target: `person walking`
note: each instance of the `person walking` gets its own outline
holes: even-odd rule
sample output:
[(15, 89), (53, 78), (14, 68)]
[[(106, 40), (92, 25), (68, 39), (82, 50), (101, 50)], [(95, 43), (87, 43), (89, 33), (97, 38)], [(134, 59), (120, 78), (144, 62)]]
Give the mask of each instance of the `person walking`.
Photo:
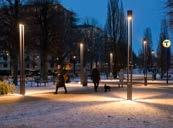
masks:
[(100, 78), (100, 74), (98, 69), (96, 68), (95, 67), (92, 71), (91, 78), (93, 80), (94, 86), (94, 91), (97, 92), (97, 89), (99, 85)]
[(58, 88), (60, 87), (64, 87), (65, 93), (67, 93), (67, 89), (65, 83), (64, 75), (63, 74), (61, 70), (60, 74), (59, 72), (57, 76), (58, 79), (56, 85), (55, 95), (56, 94), (58, 93)]
[(123, 87), (124, 81), (124, 73), (123, 69), (120, 69), (119, 74), (119, 87)]

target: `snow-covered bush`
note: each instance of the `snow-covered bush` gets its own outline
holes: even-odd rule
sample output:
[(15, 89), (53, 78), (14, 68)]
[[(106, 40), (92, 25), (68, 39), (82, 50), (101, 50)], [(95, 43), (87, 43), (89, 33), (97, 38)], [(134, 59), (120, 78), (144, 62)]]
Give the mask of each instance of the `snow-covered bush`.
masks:
[(15, 89), (15, 85), (11, 84), (6, 83), (8, 82), (0, 81), (0, 95), (2, 95), (10, 93), (14, 93)]

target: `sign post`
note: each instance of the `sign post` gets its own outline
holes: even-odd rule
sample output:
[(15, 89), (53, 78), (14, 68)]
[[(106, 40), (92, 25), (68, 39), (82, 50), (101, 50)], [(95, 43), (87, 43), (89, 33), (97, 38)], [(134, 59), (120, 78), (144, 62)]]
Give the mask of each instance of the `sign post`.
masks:
[(169, 80), (168, 71), (169, 67), (168, 66), (168, 58), (169, 60), (168, 55), (168, 51), (171, 45), (171, 41), (167, 39), (163, 41), (162, 44), (165, 49), (166, 47), (166, 54), (167, 62), (166, 66), (168, 67), (166, 67), (167, 73), (166, 72), (167, 79), (166, 77), (166, 82), (168, 85), (168, 78)]

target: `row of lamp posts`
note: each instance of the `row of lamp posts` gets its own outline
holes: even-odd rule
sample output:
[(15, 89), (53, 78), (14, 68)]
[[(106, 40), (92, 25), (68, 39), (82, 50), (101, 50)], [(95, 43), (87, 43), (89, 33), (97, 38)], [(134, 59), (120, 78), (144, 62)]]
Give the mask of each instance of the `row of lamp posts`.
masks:
[[(128, 21), (128, 54), (127, 63), (128, 61), (127, 65), (128, 69), (127, 74), (127, 98), (128, 100), (132, 100), (132, 65), (133, 67), (132, 62), (132, 22), (133, 18), (132, 15), (132, 11), (130, 10), (127, 11)], [(144, 46), (144, 85), (147, 86), (147, 40), (145, 39), (143, 40)], [(167, 73), (166, 72), (167, 79), (166, 77), (166, 82), (168, 85), (168, 78), (169, 80), (168, 71), (169, 66), (168, 63), (168, 49), (169, 49), (171, 45), (171, 41), (166, 39), (162, 43), (163, 47), (166, 48), (166, 58), (167, 62), (165, 63), (167, 63), (166, 67)]]
[[(23, 24), (19, 24), (19, 35), (20, 51), (20, 94), (25, 95), (25, 71), (24, 67), (25, 69), (24, 64), (25, 66), (24, 61), (24, 39), (25, 41), (24, 36), (24, 26)], [(85, 85), (87, 84), (85, 79), (84, 76), (85, 78), (84, 65), (84, 47), (82, 42), (80, 45), (80, 64), (81, 68), (80, 66), (81, 70), (81, 82), (84, 86)], [(75, 73), (75, 61), (74, 63), (74, 75)], [(76, 57), (77, 56), (73, 56), (74, 62), (76, 58)]]
[[(127, 84), (127, 98), (128, 100), (132, 100), (132, 12), (130, 9), (128, 12), (127, 10), (128, 20), (128, 67)], [(19, 24), (19, 31), (20, 47), (20, 94), (24, 95), (25, 93), (25, 78), (24, 61), (24, 26), (23, 24)], [(84, 62), (83, 64), (84, 54), (83, 56), (84, 48), (82, 42), (80, 45), (80, 58), (81, 78), (81, 82), (83, 85), (85, 81), (84, 74)], [(111, 70), (111, 74), (113, 71), (113, 55), (111, 52), (110, 56)], [(74, 72), (75, 74), (75, 69)]]
[[(133, 60), (132, 55), (132, 21), (133, 19), (132, 10), (128, 10), (127, 12), (128, 24), (128, 51), (127, 66), (128, 70), (127, 71), (127, 98), (128, 100), (132, 100), (132, 65), (133, 67), (132, 58)], [(23, 96), (25, 93), (25, 80), (24, 63), (24, 26), (23, 24), (19, 24), (19, 30), (20, 48), (20, 92)], [(80, 45), (80, 59), (81, 77), (81, 82), (82, 84), (86, 84), (84, 79), (84, 47), (82, 42)], [(147, 85), (147, 69), (146, 58), (147, 42), (148, 41), (144, 40), (144, 57), (145, 69), (144, 80), (144, 84)], [(111, 71), (111, 75), (113, 72), (113, 55), (114, 54), (110, 53), (110, 57)], [(168, 82), (168, 64), (167, 66), (167, 84)], [(76, 57), (76, 56), (74, 56), (73, 58), (75, 61)], [(168, 52), (167, 54), (167, 60), (168, 58)], [(74, 68), (75, 68), (75, 64), (74, 63)], [(74, 70), (74, 75), (75, 73), (75, 69)]]
[[(128, 16), (128, 67), (127, 84), (127, 98), (128, 100), (132, 100), (132, 11), (130, 10), (127, 12)], [(20, 94), (24, 95), (25, 93), (25, 79), (24, 62), (24, 26), (23, 24), (19, 24), (19, 31), (20, 47)], [(83, 60), (84, 56), (84, 47), (82, 42), (80, 45), (80, 60), (81, 76), (81, 82), (83, 85), (86, 84), (84, 79), (84, 64)], [(111, 52), (110, 56), (111, 72), (112, 74), (113, 70), (113, 55)], [(74, 59), (77, 57), (72, 58)], [(75, 74), (75, 69), (74, 72)]]
[[(130, 9), (128, 12), (127, 10), (128, 20), (128, 64), (127, 81), (127, 98), (128, 100), (132, 100), (132, 12)], [(25, 93), (25, 80), (24, 63), (24, 26), (23, 24), (19, 24), (19, 31), (20, 47), (20, 94), (24, 95)], [(85, 81), (84, 74), (84, 47), (82, 42), (80, 45), (80, 60), (81, 76), (81, 82), (83, 85)], [(110, 53), (110, 57), (111, 71), (111, 75), (113, 72), (113, 55), (114, 54)], [(76, 57), (75, 55), (73, 59), (76, 59)], [(75, 73), (75, 69), (74, 70), (74, 75)], [(75, 64), (74, 67), (75, 68)]]
[[(169, 58), (168, 54), (169, 50), (169, 49), (171, 45), (171, 41), (166, 39), (166, 41), (165, 39), (162, 43), (162, 45), (166, 50), (166, 84), (168, 84), (169, 77), (168, 73), (169, 67), (169, 62), (168, 64), (169, 60), (168, 62)], [(143, 40), (144, 50), (144, 85), (147, 86), (147, 73), (148, 71), (147, 68), (148, 70), (147, 65), (147, 42), (148, 44), (147, 39), (145, 39)], [(153, 49), (151, 55), (152, 53), (152, 57), (154, 57), (154, 52)]]

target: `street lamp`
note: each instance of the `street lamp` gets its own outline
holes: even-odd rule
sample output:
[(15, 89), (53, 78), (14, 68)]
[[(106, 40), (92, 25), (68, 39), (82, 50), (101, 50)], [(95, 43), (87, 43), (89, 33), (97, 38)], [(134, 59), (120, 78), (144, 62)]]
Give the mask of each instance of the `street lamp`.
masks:
[(83, 43), (80, 43), (80, 67), (81, 73), (82, 75), (83, 68), (84, 64), (83, 66), (83, 60), (84, 54), (83, 51), (84, 53), (83, 49), (84, 51), (83, 46), (84, 48)]
[(155, 62), (155, 51), (153, 49), (151, 52), (152, 57), (151, 61), (152, 59), (152, 79), (155, 80), (156, 80), (156, 75)]
[(155, 53), (153, 49), (152, 52), (151, 52), (154, 57)]
[(112, 79), (113, 73), (113, 53), (110, 53), (110, 76)]
[(25, 71), (24, 67), (25, 69), (24, 64), (24, 25), (23, 24), (19, 24), (19, 37), (20, 41), (19, 39), (20, 43), (20, 94), (24, 95), (25, 93)]
[(147, 86), (147, 42), (145, 38), (143, 42), (144, 46), (144, 85)]
[(75, 71), (76, 58), (76, 56), (73, 56), (73, 70), (74, 76), (76, 74)]
[(7, 61), (9, 65), (8, 68), (10, 69), (9, 73), (10, 77), (12, 75), (11, 70), (11, 63), (9, 51), (6, 51)]
[(128, 65), (127, 78), (127, 100), (132, 100), (132, 21), (133, 19), (132, 10), (128, 10), (127, 12), (128, 20), (128, 58), (127, 62), (128, 60), (127, 67)]
[(80, 43), (80, 72), (81, 70), (80, 77), (80, 81), (83, 86), (87, 86), (87, 79), (86, 72), (84, 70), (84, 44), (82, 43)]
[(152, 59), (152, 69), (154, 67), (155, 59), (155, 54), (154, 50), (151, 51)]

